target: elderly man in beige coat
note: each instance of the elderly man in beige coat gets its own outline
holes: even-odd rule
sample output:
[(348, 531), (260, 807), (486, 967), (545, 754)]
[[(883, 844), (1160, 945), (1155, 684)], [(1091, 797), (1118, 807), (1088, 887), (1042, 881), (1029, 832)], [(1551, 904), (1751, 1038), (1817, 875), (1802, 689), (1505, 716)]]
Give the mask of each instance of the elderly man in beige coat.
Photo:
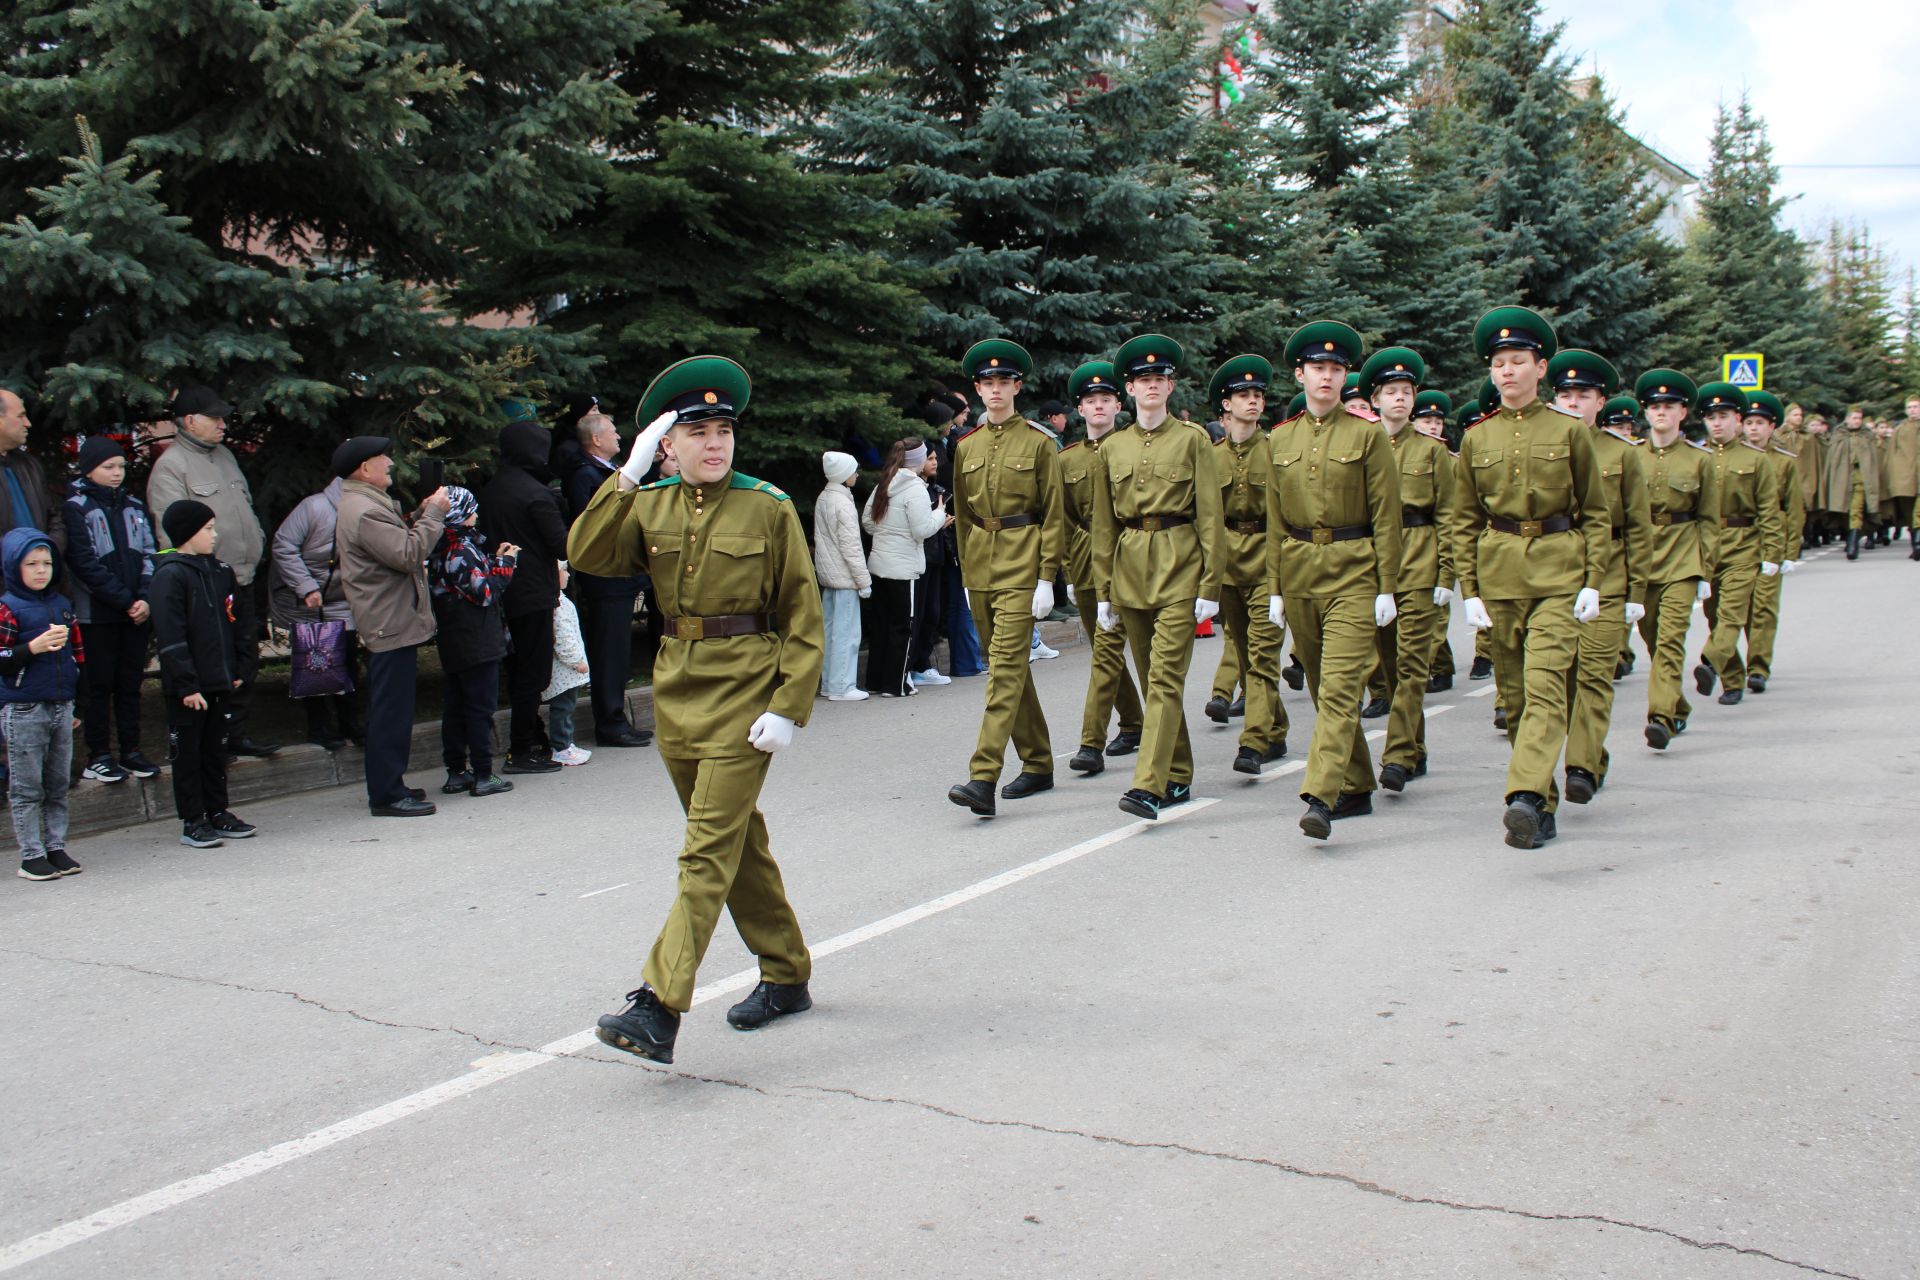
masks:
[(369, 652), (365, 774), (370, 810), (374, 816), (411, 817), (436, 813), (422, 792), (407, 788), (404, 776), (411, 750), (418, 647), (434, 636), (435, 628), (425, 563), (440, 539), (450, 503), (444, 487), (428, 496), (410, 524), (389, 494), (393, 464), (386, 437), (355, 437), (338, 446), (332, 468), (344, 480), (335, 537), (340, 573), (356, 628)]

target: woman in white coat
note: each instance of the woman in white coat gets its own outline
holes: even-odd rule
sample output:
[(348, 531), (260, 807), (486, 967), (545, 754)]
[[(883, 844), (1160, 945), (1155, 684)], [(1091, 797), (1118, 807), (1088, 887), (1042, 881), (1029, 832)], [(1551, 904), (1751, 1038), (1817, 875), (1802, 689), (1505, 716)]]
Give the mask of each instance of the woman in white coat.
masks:
[(928, 458), (926, 444), (917, 438), (897, 441), (889, 451), (886, 467), (862, 514), (862, 525), (873, 538), (868, 564), (873, 586), (875, 633), (869, 640), (865, 688), (884, 697), (904, 697), (915, 692), (907, 673), (914, 612), (913, 583), (925, 572), (924, 543), (944, 522), (944, 508), (933, 503), (920, 471)]
[(871, 596), (871, 580), (863, 548), (859, 513), (851, 492), (857, 471), (857, 461), (845, 452), (827, 451), (821, 456), (826, 483), (814, 506), (814, 561), (822, 597), (824, 625), (824, 654), (820, 694), (831, 701), (861, 701), (869, 695), (856, 685), (859, 648), (862, 636), (860, 601)]

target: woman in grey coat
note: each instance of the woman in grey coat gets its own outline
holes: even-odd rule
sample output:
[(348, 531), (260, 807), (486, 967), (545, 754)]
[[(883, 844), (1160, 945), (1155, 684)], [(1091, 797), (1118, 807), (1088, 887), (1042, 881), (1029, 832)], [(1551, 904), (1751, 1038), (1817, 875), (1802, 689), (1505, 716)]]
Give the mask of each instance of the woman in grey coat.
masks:
[[(336, 478), (322, 491), (302, 500), (275, 531), (270, 545), (270, 610), (276, 626), (289, 630), (295, 622), (343, 621), (351, 633), (354, 624), (335, 561), (335, 529), (343, 482)], [(350, 741), (360, 746), (364, 740), (355, 694), (304, 698), (309, 740), (333, 752)], [(358, 644), (349, 644), (349, 669), (359, 687)]]

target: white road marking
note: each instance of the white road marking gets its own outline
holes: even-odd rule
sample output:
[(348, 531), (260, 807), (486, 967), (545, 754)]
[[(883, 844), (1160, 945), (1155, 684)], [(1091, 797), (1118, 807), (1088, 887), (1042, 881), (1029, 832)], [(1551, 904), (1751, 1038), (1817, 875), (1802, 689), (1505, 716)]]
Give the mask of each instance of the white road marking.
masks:
[(610, 892), (623, 888), (631, 886), (632, 882), (624, 882), (620, 884), (578, 895), (579, 898), (584, 899)]
[[(590, 1028), (549, 1043), (532, 1052), (508, 1052), (486, 1056), (467, 1073), (304, 1135), (113, 1205), (0, 1249), (0, 1273), (8, 1272), (63, 1249), (266, 1172), (568, 1056), (598, 1043)], [(1129, 837), (1180, 819), (1218, 803), (1216, 798), (1198, 798), (1169, 812), (1156, 821), (1139, 820), (812, 946), (812, 956), (818, 960), (963, 905), (1109, 847)], [(694, 1006), (755, 986), (759, 979), (757, 966), (695, 989)]]
[(1491, 695), (1497, 691), (1497, 684), (1490, 683), (1479, 689), (1467, 692), (1464, 696), (1476, 698)]

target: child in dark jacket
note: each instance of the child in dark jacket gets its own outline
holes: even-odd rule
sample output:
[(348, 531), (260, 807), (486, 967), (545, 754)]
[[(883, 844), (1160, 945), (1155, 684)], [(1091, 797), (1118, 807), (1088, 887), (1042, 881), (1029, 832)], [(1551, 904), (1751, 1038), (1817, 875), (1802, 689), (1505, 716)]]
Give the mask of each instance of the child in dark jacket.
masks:
[(232, 569), (212, 555), (216, 534), (213, 509), (191, 498), (171, 503), (160, 519), (172, 549), (161, 553), (150, 587), (151, 614), (156, 633), (163, 691), (167, 700), (170, 759), (177, 813), (183, 824), (181, 843), (194, 848), (218, 848), (225, 839), (249, 838), (257, 831), (228, 810), (226, 707), (231, 691), (253, 676), (252, 647), (235, 644), (235, 578)]
[[(149, 637), (147, 593), (154, 569), (155, 538), (144, 503), (123, 488), (127, 466), (121, 446), (105, 436), (93, 436), (80, 448), (78, 470), (63, 508), (75, 615), (86, 630), (90, 655), (81, 687), (82, 715), (89, 763), (82, 776), (96, 782), (119, 783), (129, 776), (154, 777), (159, 768), (140, 751), (140, 695)], [(117, 718), (121, 751), (117, 764), (111, 752), (111, 731)]]
[(73, 703), (84, 655), (71, 604), (51, 586), (60, 573), (60, 557), (49, 536), (35, 528), (11, 529), (0, 542), (0, 681), (0, 723), (4, 724), (12, 821), (22, 860), (18, 876), (42, 882), (81, 872), (82, 867), (67, 854), (69, 768), (72, 753)]
[(498, 701), (501, 663), (506, 647), (506, 625), (500, 600), (514, 573), (519, 548), (508, 542), (489, 556), (486, 538), (473, 527), (479, 510), (475, 496), (467, 488), (447, 487), (450, 505), (442, 537), (428, 561), (428, 575), (444, 679), (442, 728), (443, 754), (448, 776), (441, 790), (445, 794), (469, 793), (479, 798), (513, 790), (513, 784), (495, 775), (493, 723)]

